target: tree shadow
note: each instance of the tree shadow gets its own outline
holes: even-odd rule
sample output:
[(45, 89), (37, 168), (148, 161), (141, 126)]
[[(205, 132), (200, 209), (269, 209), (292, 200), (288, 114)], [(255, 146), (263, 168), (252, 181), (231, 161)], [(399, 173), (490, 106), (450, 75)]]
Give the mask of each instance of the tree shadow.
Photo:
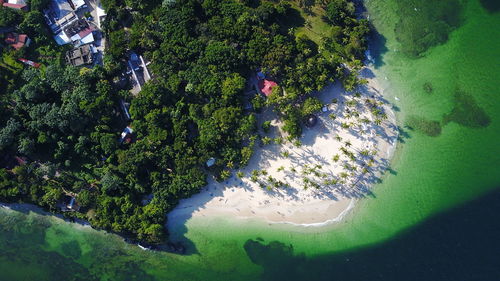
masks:
[(384, 54), (388, 52), (388, 48), (386, 46), (387, 39), (381, 34), (372, 26), (372, 31), (369, 38), (369, 47), (370, 53), (373, 59), (373, 66), (377, 69), (384, 65), (385, 63), (383, 59), (384, 59)]

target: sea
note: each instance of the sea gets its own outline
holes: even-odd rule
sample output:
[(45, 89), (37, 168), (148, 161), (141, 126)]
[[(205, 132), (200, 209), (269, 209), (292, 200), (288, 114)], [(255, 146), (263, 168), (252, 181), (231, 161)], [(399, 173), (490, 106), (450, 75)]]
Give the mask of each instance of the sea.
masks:
[(392, 105), (397, 117), (400, 133), (391, 167), (373, 188), (373, 194), (357, 202), (353, 210), (340, 222), (317, 227), (302, 227), (231, 218), (191, 218), (173, 223), (170, 229), (171, 238), (186, 245), (186, 255), (143, 250), (135, 245), (127, 244), (118, 236), (77, 224), (25, 207), (0, 208), (0, 280), (258, 280), (469, 280), (473, 281), (500, 280), (500, 127), (500, 0), (365, 0), (366, 13), (375, 30), (370, 41), (371, 67), (383, 86), (385, 99)]

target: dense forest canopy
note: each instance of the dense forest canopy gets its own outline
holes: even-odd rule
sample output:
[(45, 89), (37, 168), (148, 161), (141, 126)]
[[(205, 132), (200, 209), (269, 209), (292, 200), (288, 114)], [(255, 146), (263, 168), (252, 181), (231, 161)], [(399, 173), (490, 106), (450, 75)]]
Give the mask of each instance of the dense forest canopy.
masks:
[[(356, 18), (356, 5), (345, 0), (305, 1), (166, 0), (162, 2), (105, 0), (103, 4), (108, 13), (104, 26), (108, 46), (104, 59), (104, 65), (91, 68), (76, 68), (62, 64), (62, 47), (56, 47), (49, 37), (39, 8), (31, 7), (30, 12), (14, 12), (0, 6), (0, 26), (16, 26), (35, 38), (33, 46), (16, 51), (1, 47), (0, 81), (2, 85), (0, 109), (0, 151), (4, 158), (26, 157), (27, 163), (8, 170), (0, 169), (0, 200), (30, 202), (55, 210), (65, 195), (74, 195), (81, 211), (66, 214), (88, 219), (93, 226), (132, 236), (150, 243), (159, 243), (165, 239), (165, 213), (175, 207), (179, 199), (189, 197), (205, 185), (207, 176), (212, 174), (220, 181), (230, 176), (232, 169), (246, 165), (259, 138), (256, 130), (259, 111), (263, 106), (273, 106), (284, 121), (283, 130), (292, 138), (299, 137), (305, 117), (321, 108), (321, 103), (309, 95), (331, 82), (341, 80), (348, 89), (358, 84), (356, 74), (364, 55), (369, 27), (366, 20)], [(114, 83), (123, 71), (130, 49), (145, 56), (151, 63), (149, 67), (154, 76), (135, 97)], [(245, 95), (249, 80), (259, 69), (278, 84), (267, 99), (260, 95)], [(320, 40), (309, 38), (307, 32), (314, 32), (304, 18), (305, 14), (318, 18), (328, 28)], [(23, 55), (45, 64), (40, 69), (22, 68), (16, 60)], [(120, 142), (120, 133), (126, 125), (134, 130), (133, 142)], [(130, 103), (131, 122), (124, 120), (119, 105), (122, 99)], [(204, 163), (215, 158), (215, 165), (209, 167)], [(252, 103), (253, 110), (244, 107), (245, 103)], [(302, 27), (306, 32), (296, 32)]]

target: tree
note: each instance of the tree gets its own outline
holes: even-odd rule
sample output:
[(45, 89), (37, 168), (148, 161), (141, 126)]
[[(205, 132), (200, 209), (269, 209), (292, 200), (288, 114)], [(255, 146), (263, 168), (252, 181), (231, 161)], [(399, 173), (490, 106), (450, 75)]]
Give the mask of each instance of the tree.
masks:
[(0, 133), (0, 150), (5, 148), (11, 144), (14, 140), (15, 136), (14, 134), (19, 130), (21, 126), (20, 123), (13, 119), (9, 119), (6, 124), (5, 127), (1, 128)]
[(20, 13), (13, 9), (2, 6), (0, 6), (0, 27), (12, 27), (17, 24), (20, 20), (21, 16)]
[(83, 208), (88, 208), (95, 204), (96, 200), (96, 197), (94, 193), (86, 189), (80, 191), (77, 196), (76, 199), (79, 205)]
[(56, 208), (58, 201), (62, 199), (63, 194), (61, 189), (57, 188), (53, 188), (49, 186), (46, 187), (47, 190), (41, 199), (41, 203), (46, 206), (53, 210), (56, 209)]
[(236, 73), (235, 73), (223, 80), (222, 89), (222, 99), (228, 104), (234, 104), (235, 98), (242, 94), (241, 93), (245, 86), (245, 80), (240, 74)]
[(264, 122), (263, 122), (262, 126), (261, 126), (265, 133), (268, 133), (270, 129), (271, 125), (271, 121), (266, 121)]
[(251, 101), (253, 107), (256, 112), (261, 112), (262, 109), (265, 105), (265, 100), (261, 95), (257, 94)]
[(18, 147), (18, 151), (23, 154), (28, 155), (29, 155), (34, 152), (35, 146), (35, 144), (33, 140), (28, 138), (24, 138), (20, 140)]
[(110, 46), (109, 47), (106, 52), (109, 55), (115, 60), (123, 58), (125, 54), (127, 43), (127, 36), (124, 30), (117, 30), (119, 31), (114, 31), (109, 34), (109, 42), (111, 42)]
[(139, 234), (139, 238), (146, 241), (150, 243), (157, 244), (162, 242), (164, 238), (164, 230), (162, 225), (158, 224), (152, 224), (144, 226), (140, 229)]
[(308, 97), (304, 102), (302, 105), (301, 112), (303, 116), (306, 116), (317, 112), (320, 111), (323, 106), (323, 105), (320, 100), (314, 97)]
[(331, 0), (326, 7), (326, 16), (331, 23), (337, 25), (345, 25), (346, 19), (354, 16), (355, 7), (352, 2), (349, 2), (345, 0)]
[(121, 178), (117, 176), (117, 175), (110, 171), (109, 171), (102, 177), (101, 181), (102, 191), (107, 194), (111, 194), (122, 189), (123, 185)]

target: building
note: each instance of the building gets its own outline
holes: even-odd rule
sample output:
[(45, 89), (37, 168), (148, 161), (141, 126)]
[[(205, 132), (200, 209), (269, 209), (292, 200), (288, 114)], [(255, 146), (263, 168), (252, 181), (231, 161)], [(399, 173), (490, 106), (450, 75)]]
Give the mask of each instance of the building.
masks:
[(65, 194), (63, 198), (59, 201), (58, 206), (60, 209), (60, 210), (64, 212), (79, 211), (80, 207), (77, 201), (76, 200), (76, 194), (68, 193), (69, 194)]
[(93, 31), (85, 19), (79, 19), (76, 13), (79, 10), (87, 7), (84, 0), (52, 0), (48, 6), (48, 8), (44, 10), (44, 15), (46, 23), (48, 24), (54, 35), (55, 41), (60, 45), (71, 43), (75, 43), (75, 45), (87, 44), (94, 42)]
[(26, 65), (36, 68), (38, 68), (42, 65), (40, 63), (34, 62), (33, 61), (22, 58), (17, 59)]
[(93, 31), (85, 19), (80, 19), (71, 22), (64, 26), (63, 30), (66, 36), (70, 38), (71, 42), (79, 44), (88, 44), (94, 42), (94, 38), (92, 33)]
[(18, 50), (25, 46), (29, 46), (29, 45), (31, 41), (26, 34), (20, 34), (12, 32), (6, 34), (5, 39), (5, 43), (15, 49)]
[(266, 80), (266, 75), (263, 71), (258, 71), (256, 76), (257, 82), (257, 89), (259, 92), (267, 97), (268, 96), (272, 93), (272, 89), (276, 86), (277, 86), (277, 83), (271, 80), (267, 79)]
[(95, 48), (90, 44), (86, 44), (75, 48), (71, 50), (66, 53), (66, 62), (74, 66), (79, 66), (91, 64), (93, 63), (93, 56), (95, 52)]
[(26, 10), (29, 8), (24, 0), (0, 0), (0, 4), (5, 7), (21, 10)]
[(127, 126), (123, 131), (121, 134), (120, 141), (120, 143), (130, 143), (132, 142), (132, 138), (133, 130), (130, 126)]
[(84, 0), (68, 0), (69, 3), (75, 11), (77, 11), (81, 9), (87, 8), (87, 6)]
[(267, 97), (272, 93), (272, 89), (276, 86), (277, 86), (277, 83), (273, 81), (265, 79), (262, 79), (258, 81), (258, 88), (261, 93)]

